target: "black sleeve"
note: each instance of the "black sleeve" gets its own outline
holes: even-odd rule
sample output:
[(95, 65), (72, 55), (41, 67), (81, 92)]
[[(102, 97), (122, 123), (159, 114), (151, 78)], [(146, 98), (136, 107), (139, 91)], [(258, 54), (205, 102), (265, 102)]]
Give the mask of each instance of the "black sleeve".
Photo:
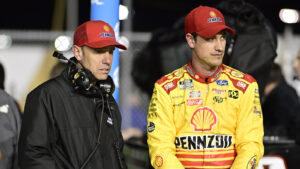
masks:
[(19, 143), (19, 163), (21, 169), (55, 169), (56, 167), (55, 161), (53, 159), (50, 154), (50, 142), (49, 140), (54, 138), (49, 137), (51, 129), (51, 122), (52, 117), (50, 116), (51, 112), (50, 108), (46, 106), (50, 102), (46, 95), (42, 90), (38, 89), (39, 90), (35, 90), (28, 95), (26, 100), (23, 120), (21, 128)]
[(18, 164), (17, 145), (19, 136), (21, 121), (20, 113), (18, 108), (17, 107), (13, 98), (5, 92), (2, 90), (0, 90), (0, 156), (2, 155), (2, 158), (0, 157), (0, 168), (18, 169)]

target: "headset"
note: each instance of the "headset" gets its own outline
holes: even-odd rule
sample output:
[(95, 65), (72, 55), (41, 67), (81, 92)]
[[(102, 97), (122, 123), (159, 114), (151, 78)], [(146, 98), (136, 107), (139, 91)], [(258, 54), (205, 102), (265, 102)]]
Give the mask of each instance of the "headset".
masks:
[[(106, 80), (97, 80), (91, 72), (87, 69), (74, 57), (68, 59), (62, 54), (56, 51), (54, 51), (53, 56), (59, 59), (66, 60), (68, 61), (68, 71), (67, 69), (69, 79), (71, 80), (73, 87), (78, 92), (87, 96), (95, 97), (99, 97), (99, 95), (107, 94), (112, 95), (115, 89), (115, 85), (110, 75)], [(79, 68), (78, 64), (80, 64), (82, 68)]]

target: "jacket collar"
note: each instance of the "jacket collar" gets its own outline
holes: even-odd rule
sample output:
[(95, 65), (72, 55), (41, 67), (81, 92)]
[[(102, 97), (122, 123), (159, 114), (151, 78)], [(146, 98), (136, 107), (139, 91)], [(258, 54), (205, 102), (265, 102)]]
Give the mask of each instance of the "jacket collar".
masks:
[(223, 69), (223, 64), (220, 65), (217, 70), (212, 76), (208, 76), (202, 75), (196, 72), (192, 67), (192, 61), (191, 59), (188, 63), (188, 66), (187, 64), (186, 69), (189, 74), (193, 79), (202, 83), (210, 83), (216, 81), (219, 77)]

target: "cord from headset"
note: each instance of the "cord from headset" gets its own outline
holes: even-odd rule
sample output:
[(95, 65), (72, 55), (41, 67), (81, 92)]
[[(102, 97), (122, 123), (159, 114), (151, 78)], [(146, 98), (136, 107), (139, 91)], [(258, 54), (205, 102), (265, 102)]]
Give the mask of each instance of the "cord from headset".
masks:
[[(114, 122), (113, 123), (115, 136), (114, 141), (114, 145), (117, 155), (117, 156), (121, 169), (125, 169), (124, 168), (122, 161), (120, 149), (117, 137), (116, 129), (115, 126), (116, 126)], [(107, 93), (105, 94), (106, 98), (106, 101), (109, 112), (112, 119), (114, 119), (109, 104), (109, 94)]]
[[(100, 144), (101, 133), (102, 129), (102, 123), (104, 111), (104, 98), (101, 92), (100, 93), (100, 94), (102, 98), (102, 107), (101, 111), (100, 120), (98, 122), (99, 134), (98, 132), (97, 142), (93, 150), (89, 155), (85, 161), (80, 168), (80, 169), (84, 169), (90, 160), (94, 155), (98, 148)], [(99, 106), (97, 103), (96, 110), (97, 111), (99, 107)]]

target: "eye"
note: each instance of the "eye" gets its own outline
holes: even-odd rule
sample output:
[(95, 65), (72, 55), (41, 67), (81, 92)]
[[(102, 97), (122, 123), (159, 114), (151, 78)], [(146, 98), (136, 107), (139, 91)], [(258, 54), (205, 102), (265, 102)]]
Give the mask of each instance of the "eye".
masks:
[(224, 34), (221, 36), (221, 40), (222, 39), (226, 40), (227, 36), (228, 35)]

